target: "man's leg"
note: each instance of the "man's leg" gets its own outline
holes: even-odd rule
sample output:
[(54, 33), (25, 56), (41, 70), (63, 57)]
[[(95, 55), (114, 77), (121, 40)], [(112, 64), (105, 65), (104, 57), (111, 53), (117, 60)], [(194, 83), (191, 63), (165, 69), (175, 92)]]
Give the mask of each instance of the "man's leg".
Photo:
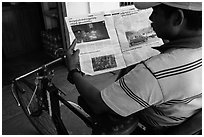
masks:
[(80, 96), (78, 98), (78, 103), (84, 110), (86, 112), (98, 123), (98, 128), (94, 130), (93, 129), (93, 134), (122, 134), (124, 135), (132, 133), (137, 126), (137, 118), (133, 115), (127, 117), (123, 117), (115, 113), (110, 114), (96, 115), (92, 112), (85, 100)]

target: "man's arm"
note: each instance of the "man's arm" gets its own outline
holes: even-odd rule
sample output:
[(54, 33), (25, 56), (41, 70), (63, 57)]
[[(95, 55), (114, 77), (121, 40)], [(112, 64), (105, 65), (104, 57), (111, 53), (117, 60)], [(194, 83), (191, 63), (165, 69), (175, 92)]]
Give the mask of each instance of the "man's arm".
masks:
[[(79, 93), (83, 98), (89, 106), (89, 107), (93, 112), (93, 113), (97, 114), (101, 114), (105, 112), (112, 112), (114, 113), (103, 101), (101, 97), (100, 91), (91, 84), (85, 79), (84, 79), (80, 73), (76, 72), (75, 72), (71, 75), (73, 80), (73, 81)], [(78, 68), (79, 62), (79, 52), (81, 52), (77, 49), (78, 50), (74, 50), (74, 48), (76, 44), (77, 40), (75, 39), (73, 43), (71, 45), (67, 51), (66, 56), (66, 60), (68, 72), (69, 72), (74, 69)]]
[(94, 113), (97, 114), (101, 114), (105, 112), (110, 112), (112, 111), (104, 102), (101, 97), (100, 91), (91, 84), (85, 79), (84, 79), (80, 73), (75, 73), (71, 76), (73, 76), (73, 79), (76, 87), (79, 93), (83, 98), (89, 106)]

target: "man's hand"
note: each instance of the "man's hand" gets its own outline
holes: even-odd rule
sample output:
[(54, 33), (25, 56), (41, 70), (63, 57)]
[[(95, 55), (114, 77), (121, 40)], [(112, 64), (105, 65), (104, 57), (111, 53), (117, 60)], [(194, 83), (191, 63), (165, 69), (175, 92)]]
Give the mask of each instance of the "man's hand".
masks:
[[(100, 94), (100, 91), (95, 87), (91, 84), (84, 78), (82, 76), (80, 73), (72, 73), (75, 74), (73, 78), (75, 79), (74, 83), (79, 93), (84, 99), (90, 108), (93, 113), (102, 115), (105, 112), (109, 112), (114, 113), (103, 101)], [(70, 71), (74, 69), (79, 67), (79, 50), (74, 51), (74, 48), (76, 44), (76, 38), (73, 43), (71, 45), (69, 49), (67, 50), (66, 55), (66, 62), (68, 66), (67, 68), (69, 72)]]
[(80, 52), (78, 48), (76, 51), (74, 49), (76, 45), (77, 40), (75, 39), (69, 48), (66, 53), (66, 59), (65, 59), (67, 63), (68, 66), (67, 67), (68, 71), (70, 71), (76, 68), (79, 68), (79, 52)]

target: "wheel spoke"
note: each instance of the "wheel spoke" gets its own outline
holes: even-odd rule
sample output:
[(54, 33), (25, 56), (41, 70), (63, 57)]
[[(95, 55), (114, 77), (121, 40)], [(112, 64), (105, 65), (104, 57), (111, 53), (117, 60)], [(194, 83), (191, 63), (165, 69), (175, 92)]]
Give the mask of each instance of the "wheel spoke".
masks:
[[(41, 99), (40, 101), (38, 95), (39, 93), (37, 92), (41, 92), (38, 87), (34, 84), (31, 86), (25, 82), (19, 81), (17, 86), (19, 86), (18, 91), (16, 88), (16, 96), (22, 108), (26, 115), (37, 130), (42, 134), (47, 134), (45, 135), (53, 134), (57, 135), (57, 131), (55, 125), (52, 120), (51, 116), (49, 115), (48, 110), (46, 105), (43, 105), (44, 102)], [(20, 91), (22, 90), (25, 90), (25, 92)]]

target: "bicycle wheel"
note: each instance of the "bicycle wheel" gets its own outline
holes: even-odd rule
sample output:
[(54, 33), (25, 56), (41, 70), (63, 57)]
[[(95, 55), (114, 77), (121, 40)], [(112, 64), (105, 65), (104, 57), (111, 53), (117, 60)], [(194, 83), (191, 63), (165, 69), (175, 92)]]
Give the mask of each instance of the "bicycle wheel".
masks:
[[(45, 105), (41, 103), (40, 100), (37, 96), (37, 94), (33, 94), (35, 90), (35, 86), (27, 81), (23, 80), (22, 80), (15, 83), (15, 87), (16, 95), (21, 106), (24, 112), (33, 125), (37, 130), (41, 134), (50, 135), (56, 135), (57, 133), (57, 131), (52, 119), (50, 115), (49, 114), (48, 108), (45, 108)], [(40, 101), (41, 104), (39, 104)]]

